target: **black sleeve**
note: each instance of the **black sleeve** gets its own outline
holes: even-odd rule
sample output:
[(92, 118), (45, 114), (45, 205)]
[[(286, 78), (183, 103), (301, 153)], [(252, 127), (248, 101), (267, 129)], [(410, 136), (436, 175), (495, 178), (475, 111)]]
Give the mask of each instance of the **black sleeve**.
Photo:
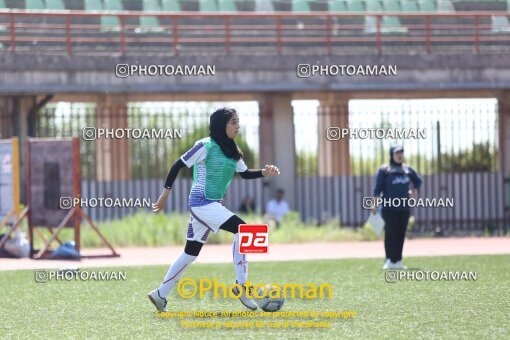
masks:
[(239, 173), (242, 178), (245, 179), (254, 179), (262, 177), (264, 177), (262, 173), (262, 170), (252, 170), (248, 169), (248, 170)]
[(180, 170), (181, 169), (186, 166), (183, 161), (180, 158), (176, 161), (175, 161), (170, 170), (167, 176), (165, 183), (165, 188), (170, 189), (172, 186)]

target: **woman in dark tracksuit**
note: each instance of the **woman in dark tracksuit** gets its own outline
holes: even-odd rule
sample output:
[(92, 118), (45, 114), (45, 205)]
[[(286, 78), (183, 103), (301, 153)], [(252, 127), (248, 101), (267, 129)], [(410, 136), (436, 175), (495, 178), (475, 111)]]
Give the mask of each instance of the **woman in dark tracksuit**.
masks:
[[(400, 199), (404, 198), (415, 197), (422, 183), (422, 179), (413, 168), (403, 163), (404, 159), (403, 154), (404, 150), (402, 145), (390, 147), (390, 163), (381, 167), (378, 172), (373, 195), (376, 198), (382, 195), (383, 198), (396, 198)], [(386, 260), (383, 269), (408, 269), (402, 262), (402, 254), (404, 241), (411, 208), (406, 204), (407, 200), (391, 200), (399, 203), (393, 206), (388, 204), (383, 204), (381, 215), (385, 222), (385, 246)], [(410, 183), (413, 183), (414, 189), (410, 190)], [(371, 212), (376, 213), (376, 206)]]

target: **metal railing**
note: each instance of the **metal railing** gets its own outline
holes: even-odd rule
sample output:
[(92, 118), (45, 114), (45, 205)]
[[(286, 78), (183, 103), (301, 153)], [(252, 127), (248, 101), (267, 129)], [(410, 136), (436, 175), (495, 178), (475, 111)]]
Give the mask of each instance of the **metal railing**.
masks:
[(277, 54), (299, 53), (312, 54), (328, 54), (345, 53), (351, 50), (361, 49), (375, 53), (391, 51), (421, 50), (428, 53), (444, 49), (464, 52), (468, 49), (476, 53), (486, 50), (510, 50), (510, 35), (509, 12), (406, 13), (398, 12), (375, 13), (371, 12), (347, 13), (314, 12), (306, 13), (229, 13), (104, 11), (46, 11), (0, 10), (0, 50), (7, 52), (41, 52), (64, 53), (68, 55), (84, 53), (137, 54), (152, 52), (176, 55), (180, 53), (215, 52), (223, 54), (236, 53), (252, 54), (258, 52)]

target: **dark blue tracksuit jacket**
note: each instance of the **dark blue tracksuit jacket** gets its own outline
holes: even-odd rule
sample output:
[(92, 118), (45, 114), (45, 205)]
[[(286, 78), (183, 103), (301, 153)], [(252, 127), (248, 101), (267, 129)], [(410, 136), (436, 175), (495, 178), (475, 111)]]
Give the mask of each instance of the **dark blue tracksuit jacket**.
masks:
[[(377, 174), (375, 187), (372, 196), (377, 197), (381, 195), (382, 192), (382, 198), (408, 198), (410, 194), (408, 194), (410, 183), (412, 183), (416, 189), (419, 189), (422, 184), (422, 179), (413, 168), (405, 164), (399, 165), (389, 163), (389, 165), (385, 165), (380, 168)], [(400, 207), (387, 207), (383, 206), (383, 209), (398, 210), (411, 210), (408, 206), (401, 204)]]

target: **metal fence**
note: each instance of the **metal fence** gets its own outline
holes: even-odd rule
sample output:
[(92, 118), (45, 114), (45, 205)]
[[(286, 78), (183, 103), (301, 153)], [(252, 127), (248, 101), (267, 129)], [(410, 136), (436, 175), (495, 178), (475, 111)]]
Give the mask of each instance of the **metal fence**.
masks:
[[(499, 134), (497, 101), (493, 99), (455, 99), (451, 100), (373, 100), (363, 101), (351, 100), (349, 104), (348, 122), (351, 134), (337, 140), (326, 140), (326, 130), (332, 126), (320, 125), (321, 121), (335, 121), (319, 110), (319, 115), (312, 109), (295, 112), (296, 136), (307, 134), (307, 140), (319, 142), (298, 143), (296, 152), (298, 170), (297, 188), (298, 206), (304, 219), (319, 223), (332, 218), (338, 219), (342, 225), (359, 226), (368, 218), (368, 212), (362, 208), (363, 197), (371, 196), (375, 183), (375, 176), (380, 166), (389, 162), (389, 149), (392, 144), (403, 144), (405, 149), (405, 162), (413, 167), (423, 178), (423, 185), (420, 191), (420, 198), (453, 198), (454, 208), (415, 208), (413, 213), (416, 221), (415, 230), (420, 232), (438, 230), (444, 233), (479, 231), (505, 228), (505, 213), (508, 209), (505, 180), (500, 168)], [(321, 148), (326, 148), (328, 143), (341, 143), (349, 150), (343, 162), (348, 162), (348, 166), (333, 169), (334, 174), (322, 175), (329, 163), (319, 160)], [(394, 139), (390, 132), (402, 131), (423, 131), (426, 138)], [(360, 129), (379, 130), (384, 138), (365, 138)], [(307, 125), (296, 123), (305, 120)]]
[[(39, 111), (36, 117), (33, 137), (80, 137), (82, 197), (99, 197), (120, 198), (124, 197), (156, 200), (161, 192), (167, 174), (173, 162), (188, 150), (197, 140), (208, 136), (209, 115), (216, 108), (226, 103), (174, 103), (170, 104), (132, 103), (127, 108), (102, 108), (92, 104), (73, 104), (51, 105)], [(254, 105), (238, 103), (244, 107), (241, 119), (250, 123), (242, 126), (237, 141), (244, 153), (246, 162), (250, 167), (258, 167), (258, 113), (250, 111)], [(168, 200), (166, 211), (187, 212), (187, 201), (193, 174), (192, 169), (181, 169), (178, 180), (173, 188), (172, 199)], [(256, 199), (259, 208), (262, 204), (260, 184), (246, 183), (234, 181), (231, 192), (225, 199), (226, 204), (233, 210), (237, 210), (242, 197), (249, 194)], [(136, 208), (111, 208), (98, 207), (83, 209), (95, 220), (115, 219), (134, 213)], [(12, 116), (5, 113), (0, 116), (0, 130), (4, 130), (2, 138), (13, 137)], [(135, 138), (145, 131), (151, 131), (161, 136), (166, 133), (167, 138)], [(118, 128), (116, 138), (106, 138), (99, 130), (108, 131)], [(85, 135), (89, 128), (95, 128), (95, 135)]]
[(14, 116), (4, 109), (0, 107), (0, 138), (9, 138), (15, 135), (14, 127), (15, 125)]
[[(396, 142), (404, 142), (406, 160), (425, 180), (419, 196), (426, 198), (454, 198), (454, 208), (416, 208), (413, 213), (416, 221), (414, 229), (419, 232), (428, 232), (438, 229), (447, 234), (508, 228), (509, 200), (505, 191), (510, 189), (502, 173), (497, 101), (493, 99), (458, 100), (423, 100), (349, 101), (348, 124), (351, 129), (374, 128), (385, 130), (420, 128), (426, 131), (426, 137), (403, 140), (372, 138), (345, 138), (341, 140), (325, 140), (325, 130), (329, 127), (320, 122), (329, 121), (321, 111), (317, 112), (318, 102), (311, 101), (294, 103), (294, 115), (296, 163), (296, 208), (303, 220), (319, 224), (336, 218), (342, 226), (358, 227), (364, 223), (369, 213), (362, 208), (362, 198), (371, 195), (377, 170), (383, 164), (389, 161), (389, 146)], [(100, 108), (92, 104), (48, 106), (38, 112), (35, 122), (35, 137), (80, 137), (82, 197), (125, 197), (157, 199), (171, 164), (200, 138), (207, 136), (208, 116), (218, 104), (201, 103), (159, 106), (159, 104), (131, 103), (127, 109)], [(84, 127), (156, 129), (182, 129), (182, 137), (163, 139), (119, 139), (88, 141), (83, 136)], [(241, 119), (242, 132), (237, 141), (245, 154), (248, 167), (259, 167), (259, 121), (257, 104), (253, 102), (242, 110)], [(235, 178), (225, 198), (226, 206), (236, 212), (244, 196), (254, 197), (258, 212), (262, 214), (267, 199), (262, 181), (246, 181)], [(191, 169), (183, 169), (173, 188), (172, 198), (168, 202), (166, 211), (186, 212), (192, 174)], [(321, 151), (328, 143), (344, 143), (348, 154), (333, 158), (348, 164), (339, 168), (326, 169), (332, 162), (320, 162)], [(94, 208), (87, 211), (95, 220), (116, 219), (134, 213), (136, 209)], [(15, 134), (13, 114), (3, 111), (0, 115), (0, 132), (2, 138), (9, 138)], [(327, 154), (321, 157), (333, 157)]]
[(427, 53), (443, 50), (460, 53), (498, 50), (502, 51), (510, 49), (510, 13), (502, 11), (481, 11), (444, 13), (362, 12), (258, 13), (208, 13), (198, 12), (162, 13), (131, 11), (101, 12), (77, 11), (56, 12), (48, 11), (0, 10), (0, 49), (8, 53), (28, 53), (75, 54), (130, 54), (145, 55), (150, 52), (164, 54), (230, 53), (251, 54), (256, 53), (289, 54), (332, 54), (364, 51), (373, 53), (418, 51)]

